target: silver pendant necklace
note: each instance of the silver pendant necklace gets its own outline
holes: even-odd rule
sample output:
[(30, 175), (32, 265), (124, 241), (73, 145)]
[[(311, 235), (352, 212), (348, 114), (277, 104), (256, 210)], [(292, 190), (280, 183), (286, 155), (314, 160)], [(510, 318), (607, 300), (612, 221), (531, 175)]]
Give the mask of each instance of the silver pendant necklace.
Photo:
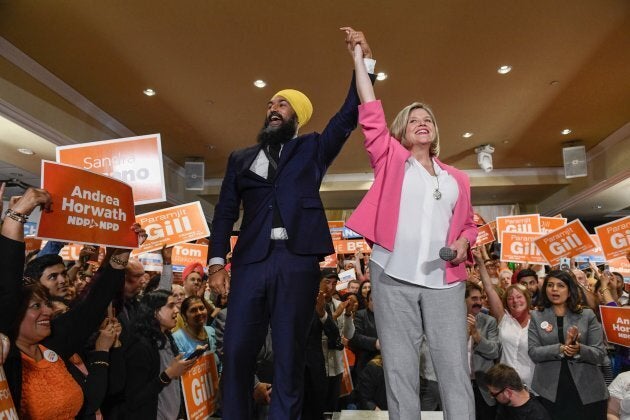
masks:
[(433, 196), (435, 200), (440, 200), (442, 196), (442, 194), (439, 189), (439, 180), (437, 172), (435, 176), (437, 186), (433, 192)]

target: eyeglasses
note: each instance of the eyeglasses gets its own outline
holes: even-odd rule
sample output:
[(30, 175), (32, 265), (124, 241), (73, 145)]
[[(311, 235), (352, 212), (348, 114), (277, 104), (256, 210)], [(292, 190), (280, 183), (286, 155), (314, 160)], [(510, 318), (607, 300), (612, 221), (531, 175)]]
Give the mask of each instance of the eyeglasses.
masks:
[(496, 399), (497, 396), (502, 393), (508, 388), (506, 387), (505, 387), (499, 391), (495, 393), (491, 392), (489, 392), (492, 397)]

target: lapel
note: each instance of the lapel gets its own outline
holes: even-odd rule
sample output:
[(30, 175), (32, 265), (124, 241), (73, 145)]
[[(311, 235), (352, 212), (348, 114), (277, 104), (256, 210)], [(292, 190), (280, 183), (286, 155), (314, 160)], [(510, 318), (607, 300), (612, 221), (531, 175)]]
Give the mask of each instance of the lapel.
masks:
[(276, 171), (276, 176), (278, 176), (280, 172), (290, 159), (296, 151), (298, 143), (303, 136), (298, 136), (285, 143), (280, 154), (280, 160), (278, 164), (277, 173)]

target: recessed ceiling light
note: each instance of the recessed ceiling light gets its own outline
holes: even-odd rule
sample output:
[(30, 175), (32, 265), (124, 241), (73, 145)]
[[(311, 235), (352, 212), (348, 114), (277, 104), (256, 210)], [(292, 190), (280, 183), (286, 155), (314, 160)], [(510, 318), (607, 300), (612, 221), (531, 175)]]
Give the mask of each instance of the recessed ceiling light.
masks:
[(503, 144), (508, 144), (509, 142), (509, 140), (503, 140)]
[(147, 96), (152, 96), (156, 95), (157, 92), (154, 89), (148, 88), (144, 90), (143, 89), (143, 93)]
[(529, 162), (527, 163), (526, 164), (527, 167), (532, 167), (533, 165), (533, 163)]
[(469, 138), (473, 136), (475, 134), (471, 132), (466, 132), (461, 136), (464, 138)]
[(600, 204), (596, 204), (592, 207), (595, 209), (602, 209), (603, 206)]
[(16, 149), (21, 153), (27, 155), (34, 155), (34, 151), (28, 148), (20, 148)]
[(509, 65), (503, 65), (499, 67), (497, 71), (500, 74), (505, 74), (509, 73), (512, 69), (513, 68)]
[(388, 76), (387, 74), (383, 72), (378, 72), (377, 75), (376, 79), (380, 81), (386, 80)]
[(563, 135), (567, 135), (571, 133), (572, 132), (571, 130), (567, 128), (567, 129), (562, 130), (561, 133)]
[(259, 80), (254, 81), (254, 86), (258, 87), (259, 88), (264, 88), (266, 86), (266, 82), (262, 80), (258, 79)]

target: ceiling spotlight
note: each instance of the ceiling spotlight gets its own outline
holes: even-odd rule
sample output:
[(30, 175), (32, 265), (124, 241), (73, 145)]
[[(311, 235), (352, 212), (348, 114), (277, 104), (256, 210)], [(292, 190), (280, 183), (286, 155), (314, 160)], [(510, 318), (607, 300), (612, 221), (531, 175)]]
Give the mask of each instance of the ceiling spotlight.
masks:
[(503, 140), (503, 144), (508, 144), (509, 142), (509, 140), (505, 139), (507, 140)]
[(386, 80), (388, 76), (387, 74), (383, 72), (378, 72), (377, 75), (376, 79), (380, 81)]
[(35, 154), (34, 151), (28, 148), (19, 148), (16, 150), (20, 153), (27, 155), (33, 155)]
[(567, 128), (568, 129), (563, 129), (561, 132), (562, 135), (567, 135), (571, 133), (572, 132), (571, 130)]
[(485, 144), (475, 148), (475, 152), (477, 155), (478, 165), (487, 173), (493, 170), (492, 154), (495, 150), (493, 146), (489, 144)]
[(258, 79), (259, 80), (254, 81), (253, 85), (259, 88), (264, 88), (266, 86), (266, 82), (262, 80)]
[(603, 208), (604, 207), (600, 204), (596, 204), (592, 207), (595, 209), (599, 209), (598, 210)]
[(157, 92), (154, 89), (148, 88), (144, 90), (143, 89), (143, 93), (147, 96), (152, 96), (156, 95)]
[(497, 71), (500, 74), (504, 74), (502, 75), (509, 73), (512, 69), (513, 68), (509, 65), (503, 65), (499, 67)]
[(467, 132), (463, 134), (462, 135), (463, 138), (468, 138), (472, 137), (474, 133), (470, 132)]

